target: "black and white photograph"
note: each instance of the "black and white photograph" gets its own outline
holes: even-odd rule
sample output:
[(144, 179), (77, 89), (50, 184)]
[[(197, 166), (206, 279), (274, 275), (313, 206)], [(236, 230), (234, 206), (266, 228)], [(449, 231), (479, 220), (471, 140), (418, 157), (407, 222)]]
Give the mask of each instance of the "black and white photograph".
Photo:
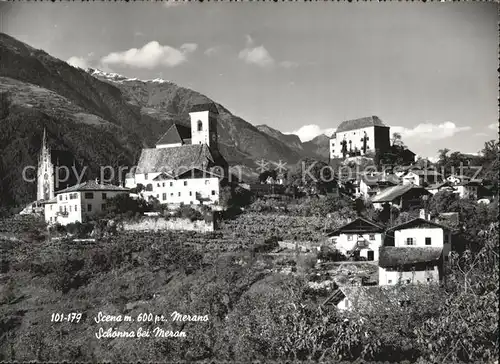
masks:
[(126, 1), (0, 1), (0, 362), (133, 363), (257, 363), (499, 363), (499, 3), (495, 1)]

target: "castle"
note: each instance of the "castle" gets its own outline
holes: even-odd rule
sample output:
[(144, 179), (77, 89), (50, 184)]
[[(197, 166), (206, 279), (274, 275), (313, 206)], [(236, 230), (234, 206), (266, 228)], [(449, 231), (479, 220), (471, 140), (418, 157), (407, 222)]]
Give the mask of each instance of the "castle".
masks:
[(360, 156), (377, 152), (382, 153), (386, 152), (390, 147), (390, 127), (386, 126), (377, 116), (371, 116), (358, 119), (343, 121), (330, 138), (330, 159), (340, 158), (344, 158), (352, 156)]
[(125, 187), (130, 188), (142, 186), (141, 194), (147, 199), (154, 198), (163, 204), (185, 204), (190, 205), (205, 204), (218, 204), (220, 193), (220, 180), (228, 174), (228, 164), (219, 152), (218, 145), (217, 120), (218, 112), (216, 105), (212, 103), (200, 103), (193, 106), (190, 112), (191, 128), (174, 123), (157, 142), (155, 148), (146, 148), (142, 150), (136, 169), (126, 176)]

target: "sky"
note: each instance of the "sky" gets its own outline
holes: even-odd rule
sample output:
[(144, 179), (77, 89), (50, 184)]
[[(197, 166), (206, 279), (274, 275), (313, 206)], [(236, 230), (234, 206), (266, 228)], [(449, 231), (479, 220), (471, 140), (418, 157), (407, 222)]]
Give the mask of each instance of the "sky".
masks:
[(172, 3), (149, 2), (73, 3), (16, 3), (0, 4), (0, 30), (75, 66), (96, 68), (133, 78), (148, 79), (162, 78), (203, 93), (254, 125), (266, 124), (285, 133), (296, 133), (304, 142), (322, 133), (330, 135), (342, 121), (376, 114), (394, 132), (400, 132), (406, 145), (418, 155), (433, 158), (442, 147), (470, 154), (481, 150), (485, 141), (498, 138), (498, 4), (477, 2), (443, 3), (398, 2), (382, 3), (305, 2)]

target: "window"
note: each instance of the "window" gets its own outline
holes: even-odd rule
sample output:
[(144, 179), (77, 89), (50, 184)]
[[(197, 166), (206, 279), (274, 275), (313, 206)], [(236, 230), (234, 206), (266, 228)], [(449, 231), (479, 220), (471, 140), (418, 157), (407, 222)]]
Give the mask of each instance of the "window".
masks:
[(160, 183), (157, 183), (157, 187), (160, 187)]
[(77, 212), (77, 205), (75, 205), (74, 211)]
[(146, 187), (146, 191), (152, 191), (153, 189), (153, 188), (152, 184), (147, 184)]
[(145, 173), (144, 176), (145, 180), (149, 179), (148, 178), (148, 173)]
[(190, 205), (194, 204), (193, 203), (193, 201), (190, 201)]
[(72, 207), (70, 205), (69, 207), (69, 212), (73, 211), (72, 210)]
[(212, 190), (211, 193), (211, 195), (215, 195), (216, 194), (215, 190)]
[(102, 199), (105, 200), (107, 199), (107, 194), (106, 193), (102, 193)]
[(190, 191), (189, 194), (189, 196), (192, 196), (192, 191)]
[(162, 185), (162, 187), (165, 187), (165, 182), (163, 182)]
[(63, 210), (62, 206), (61, 205), (59, 208), (59, 212), (61, 212), (62, 214)]
[(388, 280), (387, 282), (388, 284), (392, 284), (392, 280)]
[(431, 237), (426, 237), (425, 240), (425, 245), (431, 245)]
[(85, 199), (93, 199), (94, 195), (92, 192), (86, 192), (84, 195)]
[(180, 197), (181, 196), (181, 192), (178, 192), (178, 196)]
[(91, 204), (87, 204), (87, 211), (90, 212), (92, 211), (92, 205)]
[(162, 195), (162, 200), (166, 200), (167, 196), (166, 192), (165, 194), (164, 192)]
[(101, 206), (101, 210), (104, 211), (106, 210), (106, 204), (102, 204)]
[(414, 239), (412, 238), (407, 238), (406, 241), (406, 245), (414, 245)]
[(159, 199), (159, 194), (158, 195), (157, 193), (156, 198)]
[(449, 258), (448, 256), (445, 256), (444, 259), (445, 262), (448, 262)]
[(65, 194), (65, 200), (68, 200), (68, 196), (69, 195)]
[(183, 185), (184, 183), (184, 186), (187, 186), (187, 181), (184, 181)]
[(173, 182), (170, 182), (169, 185), (171, 188), (173, 186)]
[(369, 240), (375, 240), (375, 235), (374, 234), (370, 234), (369, 236)]
[(59, 195), (59, 199), (61, 202), (62, 198), (62, 195)]
[(208, 185), (209, 184), (209, 180), (205, 180), (205, 185)]
[(174, 194), (172, 193), (170, 193), (170, 195), (172, 198)]
[(353, 240), (353, 236), (351, 235), (347, 235), (347, 239), (348, 241), (352, 241)]
[(202, 131), (203, 129), (203, 124), (201, 120), (199, 120), (197, 124), (197, 129), (198, 131)]

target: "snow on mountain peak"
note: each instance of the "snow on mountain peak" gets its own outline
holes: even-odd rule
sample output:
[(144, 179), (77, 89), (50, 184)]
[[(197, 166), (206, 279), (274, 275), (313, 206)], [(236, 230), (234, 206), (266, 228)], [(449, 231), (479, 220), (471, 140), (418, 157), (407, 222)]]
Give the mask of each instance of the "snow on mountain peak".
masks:
[(120, 83), (134, 81), (145, 82), (160, 83), (173, 83), (170, 81), (159, 78), (156, 78), (152, 80), (141, 80), (137, 78), (129, 78), (119, 74), (115, 73), (109, 73), (98, 69), (88, 68), (87, 71), (89, 74), (95, 77), (101, 77), (114, 82)]

